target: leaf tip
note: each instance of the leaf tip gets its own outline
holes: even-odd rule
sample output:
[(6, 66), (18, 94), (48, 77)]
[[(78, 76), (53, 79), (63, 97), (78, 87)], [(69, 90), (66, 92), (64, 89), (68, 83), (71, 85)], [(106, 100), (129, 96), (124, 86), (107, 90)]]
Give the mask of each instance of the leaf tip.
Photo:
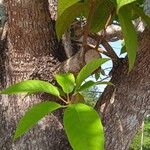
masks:
[(18, 131), (16, 131), (13, 137), (13, 142), (15, 142), (19, 137), (18, 133), (16, 132)]

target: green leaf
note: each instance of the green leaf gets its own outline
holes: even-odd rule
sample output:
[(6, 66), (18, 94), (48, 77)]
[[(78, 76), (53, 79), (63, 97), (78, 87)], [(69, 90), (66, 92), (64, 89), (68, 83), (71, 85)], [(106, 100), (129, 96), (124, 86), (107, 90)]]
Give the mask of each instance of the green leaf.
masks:
[(73, 90), (75, 86), (75, 78), (73, 74), (71, 73), (66, 73), (64, 74), (56, 74), (55, 79), (56, 77), (56, 80), (62, 88), (65, 93), (71, 93)]
[(137, 47), (138, 43), (137, 40), (137, 36), (136, 32), (134, 28), (134, 25), (132, 24), (131, 15), (131, 10), (133, 10), (129, 7), (124, 7), (121, 9), (120, 10), (118, 14), (119, 18), (123, 33), (125, 42), (125, 44), (128, 56), (129, 62), (129, 70), (130, 72), (133, 67), (135, 62), (136, 56)]
[(100, 73), (96, 72), (95, 75), (96, 82), (100, 77)]
[(91, 61), (83, 67), (77, 76), (76, 81), (76, 90), (77, 90), (85, 79), (90, 76), (93, 72), (94, 71), (98, 68), (103, 64), (109, 60), (110, 59), (104, 58), (98, 58), (100, 59), (95, 59)]
[(121, 47), (120, 55), (126, 53), (127, 51), (126, 50), (125, 41), (123, 40), (121, 44), (122, 48)]
[(82, 0), (58, 0), (58, 17), (61, 16), (62, 13), (67, 9), (73, 5), (81, 1)]
[(126, 53), (126, 46), (124, 46), (126, 45), (122, 46), (120, 53), (120, 55), (121, 55), (125, 53)]
[(106, 76), (105, 70), (101, 68), (100, 73), (102, 74), (100, 75)]
[(93, 81), (88, 81), (86, 82), (80, 87), (78, 91), (82, 91), (87, 89), (95, 85), (95, 82)]
[(63, 13), (59, 16), (58, 17), (56, 21), (56, 27), (55, 25), (57, 36), (60, 39), (63, 33), (68, 29), (70, 25), (74, 20), (77, 17), (83, 15), (81, 14), (85, 14), (85, 12), (89, 12), (88, 11), (87, 7), (88, 8), (84, 3), (77, 3), (73, 5), (67, 9), (66, 8), (64, 12), (63, 10)]
[(9, 94), (24, 93), (34, 93), (43, 92), (48, 93), (53, 95), (58, 96), (60, 95), (58, 90), (57, 87), (54, 86), (48, 82), (43, 81), (39, 80), (26, 80), (21, 82), (10, 86), (6, 89), (0, 92), (2, 94)]
[(125, 6), (134, 2), (136, 2), (136, 0), (117, 0), (117, 8), (118, 12), (120, 8), (121, 9), (124, 5)]
[(88, 81), (86, 82), (79, 88), (78, 92), (80, 92), (87, 89), (92, 87), (93, 86), (105, 84), (108, 85), (115, 85), (110, 82), (102, 82), (100, 81), (96, 82), (92, 81)]
[(66, 131), (69, 141), (71, 145), (74, 150), (104, 150), (104, 136), (103, 127), (101, 123), (100, 118), (96, 111), (91, 107), (88, 106), (84, 104), (79, 103), (77, 104), (73, 104), (68, 106), (64, 113), (64, 119), (63, 117), (65, 131)]
[(94, 13), (92, 17), (91, 23), (91, 27), (90, 31), (96, 33), (102, 30), (102, 28), (103, 30), (108, 19), (111, 14), (111, 11), (113, 7), (112, 6), (110, 2), (106, 0), (102, 0), (100, 1), (98, 0)]
[(66, 93), (60, 88), (58, 88), (60, 95), (60, 96), (65, 98), (66, 97)]
[(18, 125), (14, 136), (14, 140), (21, 136), (22, 135), (26, 132), (42, 118), (49, 113), (61, 107), (62, 106), (57, 103), (53, 102), (44, 102), (37, 104), (33, 106), (33, 107), (29, 109), (21, 119), (22, 120), (20, 120)]

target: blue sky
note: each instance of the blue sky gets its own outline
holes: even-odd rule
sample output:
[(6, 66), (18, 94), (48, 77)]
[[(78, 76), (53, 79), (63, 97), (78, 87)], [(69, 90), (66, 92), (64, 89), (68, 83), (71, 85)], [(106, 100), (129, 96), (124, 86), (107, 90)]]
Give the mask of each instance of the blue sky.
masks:
[[(126, 55), (124, 54), (125, 55), (120, 55), (121, 47), (122, 47), (121, 44), (121, 40), (115, 42), (111, 42), (109, 43), (115, 51), (118, 56), (121, 57), (119, 56), (123, 57)], [(112, 67), (112, 63), (113, 62), (109, 61), (104, 64), (102, 66), (103, 69), (107, 68)], [(107, 85), (99, 85), (97, 86), (100, 90), (100, 92), (104, 92), (103, 91), (106, 86)], [(95, 78), (93, 77), (89, 77), (88, 80), (94, 80), (95, 82)], [(109, 69), (105, 71), (106, 73), (107, 74), (108, 74), (110, 69)], [(105, 56), (103, 55), (103, 57), (107, 57)], [(104, 78), (104, 76), (101, 77)]]

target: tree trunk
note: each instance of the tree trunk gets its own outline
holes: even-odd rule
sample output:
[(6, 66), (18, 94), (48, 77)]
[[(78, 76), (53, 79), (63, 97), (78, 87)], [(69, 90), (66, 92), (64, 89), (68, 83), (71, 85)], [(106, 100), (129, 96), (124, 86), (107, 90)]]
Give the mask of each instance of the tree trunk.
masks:
[[(65, 54), (62, 52), (56, 37), (54, 29), (54, 23), (51, 19), (49, 14), (47, 0), (5, 0), (8, 14), (8, 31), (6, 43), (6, 48), (1, 49), (0, 56), (0, 88), (2, 89), (16, 82), (27, 79), (31, 77), (37, 77), (41, 79), (52, 81), (53, 80), (53, 76), (57, 70), (58, 65), (65, 59)], [(102, 113), (103, 121), (105, 127), (106, 139), (106, 150), (127, 150), (131, 140), (140, 126), (144, 118), (150, 109), (150, 102), (149, 97), (150, 87), (149, 83), (150, 79), (150, 70), (149, 66), (150, 60), (150, 54), (148, 50), (150, 46), (150, 31), (147, 30), (141, 35), (138, 54), (136, 65), (132, 71), (128, 74), (128, 66), (126, 60), (120, 61), (120, 64), (116, 67), (112, 77), (112, 81), (115, 85), (115, 87), (108, 86), (97, 104), (96, 109)], [(39, 95), (23, 99), (24, 96), (20, 95), (11, 96), (1, 95), (0, 98), (0, 149), (5, 150), (70, 150), (70, 147), (65, 136), (61, 122), (61, 116), (57, 113), (49, 115), (40, 121), (32, 130), (22, 137), (16, 142), (11, 141), (18, 121), (27, 109), (29, 107), (36, 103), (40, 102), (43, 97)], [(52, 100), (56, 100), (54, 98), (50, 97)], [(52, 2), (56, 0), (48, 0)], [(56, 17), (55, 13), (52, 17)]]
[[(42, 70), (39, 65), (47, 67), (47, 72), (44, 73), (45, 76), (39, 77), (46, 80), (52, 81), (53, 75), (56, 69), (56, 67), (60, 62), (59, 56), (54, 54), (59, 54), (58, 48), (58, 44), (54, 29), (53, 22), (49, 16), (48, 9), (48, 4), (46, 0), (22, 0), (18, 1), (14, 0), (5, 0), (7, 10), (8, 14), (8, 28), (7, 39), (6, 43), (7, 49), (1, 49), (0, 62), (1, 67), (0, 74), (1, 74), (0, 87), (2, 89), (10, 85), (23, 80), (28, 79), (35, 72), (37, 68)], [(28, 97), (24, 99), (22, 95), (15, 95), (11, 96), (3, 95), (0, 98), (0, 149), (3, 150), (65, 150), (70, 149), (63, 130), (63, 127), (57, 115), (52, 114), (45, 118), (41, 121), (29, 132), (24, 136), (19, 139), (15, 142), (12, 141), (16, 125), (21, 117), (27, 109), (29, 107), (34, 104), (39, 102), (40, 100), (39, 96)]]
[(141, 125), (144, 119), (150, 110), (150, 66), (149, 68), (150, 60), (150, 54), (149, 50), (150, 46), (150, 30), (146, 29), (140, 37), (139, 42), (138, 54), (135, 66), (133, 70), (129, 74), (128, 69), (127, 60), (122, 60), (118, 66), (114, 69), (112, 77), (112, 81), (115, 85), (115, 87), (111, 86), (107, 87), (96, 105), (96, 109), (102, 113), (103, 123), (105, 127), (105, 133), (106, 141), (105, 150), (128, 150), (129, 145), (135, 134)]

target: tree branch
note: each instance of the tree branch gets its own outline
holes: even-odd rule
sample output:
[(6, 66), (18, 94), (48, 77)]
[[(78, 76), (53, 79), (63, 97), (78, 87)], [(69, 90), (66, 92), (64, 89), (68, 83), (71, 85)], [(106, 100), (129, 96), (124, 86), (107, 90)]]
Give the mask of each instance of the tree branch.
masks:
[(121, 32), (121, 27), (118, 25), (116, 25), (112, 24), (108, 26), (105, 31), (105, 37), (107, 41), (116, 41), (120, 39), (123, 39), (122, 30)]
[(90, 25), (94, 10), (96, 3), (96, 1), (94, 0), (90, 0), (89, 3), (89, 10), (90, 10), (88, 15), (87, 22), (85, 26), (85, 30), (83, 36), (83, 47), (86, 51), (87, 41), (88, 35), (89, 33)]
[[(121, 39), (122, 41), (123, 37), (123, 36), (121, 28), (119, 24), (114, 23), (108, 26), (107, 27), (105, 31), (105, 39), (110, 42), (113, 42)], [(143, 32), (145, 28), (145, 24), (139, 19), (138, 19), (133, 22), (133, 23), (135, 27), (138, 34), (142, 33)], [(102, 31), (98, 32), (98, 35), (102, 35), (101, 34)]]
[(90, 37), (97, 41), (97, 39), (102, 39), (100, 41), (102, 42), (99, 44), (103, 44), (102, 45), (106, 50), (107, 51), (103, 50), (103, 52), (100, 48), (100, 52), (101, 52), (112, 59), (112, 61), (116, 63), (117, 61), (118, 63), (119, 58), (116, 53), (115, 53), (113, 49), (109, 44), (105, 38), (100, 36), (101, 35), (95, 34), (89, 34)]
[(115, 63), (119, 61), (119, 57), (117, 55), (114, 51), (113, 49), (108, 42), (104, 39), (103, 38), (101, 42), (102, 46), (106, 49), (108, 55), (112, 60), (114, 63)]
[[(87, 64), (87, 63), (93, 59), (100, 58), (100, 56), (99, 52), (94, 49), (93, 49), (89, 47), (88, 48), (88, 49), (83, 56), (83, 50), (80, 51), (74, 55), (73, 56), (62, 63), (57, 67), (59, 71), (57, 72), (71, 72), (75, 74), (76, 74), (81, 70), (83, 66)], [(86, 61), (83, 61), (84, 60)]]

